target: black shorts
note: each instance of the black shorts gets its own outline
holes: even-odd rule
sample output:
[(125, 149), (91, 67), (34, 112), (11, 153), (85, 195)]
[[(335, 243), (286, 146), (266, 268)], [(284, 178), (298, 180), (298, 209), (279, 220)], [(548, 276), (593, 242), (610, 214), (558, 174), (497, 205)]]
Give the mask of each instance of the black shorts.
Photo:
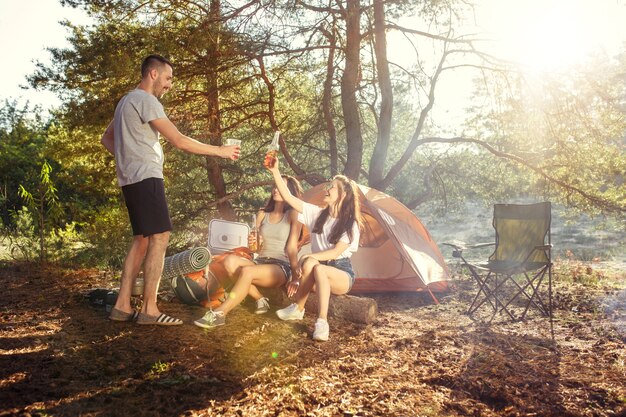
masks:
[(133, 235), (142, 235), (146, 237), (156, 234), (173, 230), (165, 197), (164, 181), (160, 178), (149, 178), (136, 183), (127, 185), (122, 187), (122, 190), (128, 211), (133, 232)]

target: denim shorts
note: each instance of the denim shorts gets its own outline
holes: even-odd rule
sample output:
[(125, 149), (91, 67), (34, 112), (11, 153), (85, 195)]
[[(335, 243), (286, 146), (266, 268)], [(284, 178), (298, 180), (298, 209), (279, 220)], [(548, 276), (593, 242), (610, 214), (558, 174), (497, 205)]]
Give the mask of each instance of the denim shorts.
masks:
[(350, 279), (349, 287), (348, 292), (349, 292), (353, 285), (355, 280), (355, 275), (349, 258), (338, 258), (340, 259), (324, 261), (320, 261), (320, 265), (321, 264), (333, 267), (347, 273)]
[(257, 257), (253, 262), (258, 265), (267, 264), (272, 264), (278, 266), (283, 272), (287, 281), (290, 281), (291, 277), (291, 268), (289, 263), (281, 260), (269, 257)]

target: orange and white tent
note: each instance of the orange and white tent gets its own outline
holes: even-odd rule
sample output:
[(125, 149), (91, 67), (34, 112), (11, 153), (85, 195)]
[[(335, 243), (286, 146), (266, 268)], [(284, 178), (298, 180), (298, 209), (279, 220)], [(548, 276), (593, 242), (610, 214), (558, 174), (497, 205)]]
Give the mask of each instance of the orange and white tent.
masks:
[[(350, 259), (357, 279), (350, 293), (412, 291), (426, 290), (430, 293), (445, 291), (448, 287), (449, 272), (445, 261), (431, 235), (414, 213), (396, 199), (375, 189), (359, 185), (361, 209), (364, 222), (364, 228), (361, 233), (360, 248)], [(303, 199), (313, 204), (321, 205), (324, 194), (323, 183), (306, 191)]]

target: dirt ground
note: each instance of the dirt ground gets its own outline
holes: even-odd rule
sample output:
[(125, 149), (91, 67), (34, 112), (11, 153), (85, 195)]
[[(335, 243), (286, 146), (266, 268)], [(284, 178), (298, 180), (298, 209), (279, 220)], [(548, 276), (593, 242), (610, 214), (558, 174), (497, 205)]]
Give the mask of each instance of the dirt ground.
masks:
[(317, 344), (310, 338), (314, 315), (308, 312), (303, 322), (280, 322), (272, 312), (257, 317), (246, 303), (228, 315), (227, 325), (204, 332), (191, 323), (203, 314), (202, 308), (161, 302), (161, 310), (186, 321), (183, 326), (167, 328), (108, 322), (104, 309), (89, 305), (82, 293), (88, 288), (112, 286), (111, 276), (103, 271), (6, 264), (0, 271), (0, 416), (626, 416), (626, 300), (623, 270), (599, 277), (593, 266), (563, 269), (555, 274), (554, 322), (533, 313), (525, 322), (508, 322), (499, 316), (488, 326), (465, 315), (475, 285), (465, 276), (455, 276), (456, 289), (441, 297), (437, 306), (423, 293), (374, 295), (381, 313), (372, 325), (361, 325), (330, 318), (331, 341)]

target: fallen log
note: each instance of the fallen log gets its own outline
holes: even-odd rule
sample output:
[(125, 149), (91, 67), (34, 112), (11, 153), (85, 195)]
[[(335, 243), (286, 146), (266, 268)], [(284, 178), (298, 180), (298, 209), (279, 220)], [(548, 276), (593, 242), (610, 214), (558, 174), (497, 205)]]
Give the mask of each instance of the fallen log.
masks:
[[(378, 309), (376, 301), (372, 298), (349, 295), (331, 295), (329, 305), (328, 316), (347, 320), (356, 323), (367, 324), (372, 323), (375, 319), (378, 313)], [(305, 309), (315, 314), (318, 310), (318, 297), (314, 293), (309, 296), (305, 305)]]
[[(329, 309), (328, 313), (329, 317), (334, 317), (350, 321), (355, 323), (366, 324), (372, 323), (375, 319), (378, 313), (378, 309), (376, 301), (372, 298), (349, 295), (331, 295), (329, 305)], [(260, 289), (263, 294), (271, 300), (272, 305), (283, 306), (289, 305), (293, 301), (288, 298), (282, 289)], [(317, 294), (311, 293), (305, 305), (305, 310), (313, 314), (317, 313), (319, 304)]]

